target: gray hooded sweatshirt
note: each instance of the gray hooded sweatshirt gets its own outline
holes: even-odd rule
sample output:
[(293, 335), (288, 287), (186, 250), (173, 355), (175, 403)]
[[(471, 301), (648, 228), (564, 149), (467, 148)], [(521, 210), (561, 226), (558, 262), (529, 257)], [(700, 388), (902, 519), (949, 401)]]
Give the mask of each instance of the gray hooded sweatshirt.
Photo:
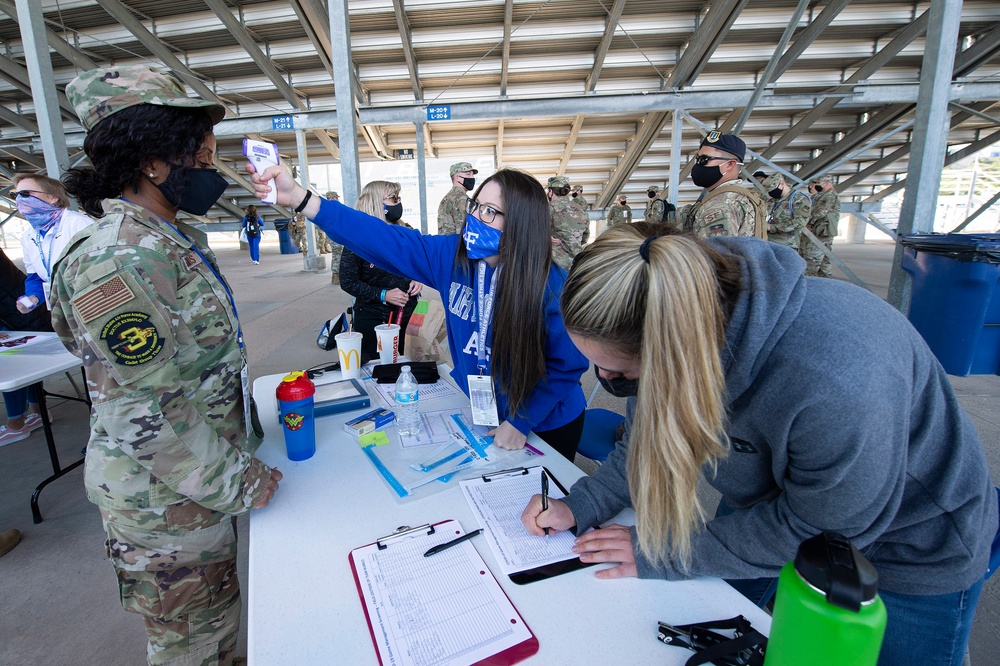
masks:
[[(804, 261), (791, 249), (750, 238), (712, 238), (714, 246), (742, 258), (743, 288), (726, 331), (723, 361), (727, 389), (729, 450), (714, 475), (706, 468), (706, 479), (736, 511), (709, 521), (693, 538), (693, 558), (687, 571), (675, 562), (653, 563), (642, 555), (632, 528), (639, 577), (675, 579), (702, 576), (742, 579), (777, 576), (782, 565), (793, 559), (800, 542), (826, 529), (848, 536), (878, 569), (881, 589), (903, 594), (934, 595), (964, 590), (985, 574), (991, 542), (998, 528), (997, 499), (976, 429), (960, 406), (945, 372), (917, 332), (901, 314), (869, 292), (836, 280), (803, 277)], [(578, 532), (597, 526), (631, 504), (626, 477), (627, 434), (597, 473), (574, 484), (566, 501), (576, 518)], [(628, 426), (635, 411), (635, 399), (628, 399)]]

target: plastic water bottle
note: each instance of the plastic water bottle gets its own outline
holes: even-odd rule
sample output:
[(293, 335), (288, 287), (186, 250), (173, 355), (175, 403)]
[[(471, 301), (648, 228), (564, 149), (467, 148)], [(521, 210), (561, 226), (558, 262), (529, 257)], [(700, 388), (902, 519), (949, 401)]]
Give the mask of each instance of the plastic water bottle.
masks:
[(418, 400), (419, 396), (418, 385), (408, 365), (402, 367), (400, 374), (395, 384), (395, 402), (396, 410), (395, 417), (397, 429), (400, 435), (407, 436), (417, 435), (420, 430), (420, 415), (418, 409)]
[(873, 666), (877, 663), (886, 625), (886, 608), (877, 593), (878, 577), (874, 567), (843, 535), (827, 532), (801, 543), (794, 561), (786, 564), (780, 573), (771, 629), (763, 666), (799, 666), (803, 664), (814, 666)]

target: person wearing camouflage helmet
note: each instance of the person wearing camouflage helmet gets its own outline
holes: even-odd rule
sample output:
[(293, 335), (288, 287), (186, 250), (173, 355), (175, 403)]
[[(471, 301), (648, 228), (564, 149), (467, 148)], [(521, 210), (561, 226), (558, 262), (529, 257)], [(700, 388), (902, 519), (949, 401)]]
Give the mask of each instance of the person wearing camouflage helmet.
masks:
[(451, 178), (452, 187), (442, 199), (438, 207), (437, 222), (437, 233), (441, 235), (461, 233), (465, 223), (469, 198), (467, 193), (475, 187), (475, 176), (479, 172), (468, 162), (460, 162), (452, 165), (449, 170)]
[(801, 231), (809, 221), (811, 205), (808, 195), (800, 191), (793, 191), (781, 174), (772, 174), (763, 180), (763, 186), (772, 200), (768, 213), (768, 240), (799, 251)]
[(609, 207), (607, 217), (607, 227), (611, 228), (618, 225), (632, 222), (632, 210), (627, 204), (627, 198), (624, 193), (620, 193), (616, 199), (616, 202)]
[(213, 165), (216, 143), (212, 128), (226, 114), (223, 106), (188, 96), (179, 80), (144, 65), (92, 69), (74, 78), (65, 91), (88, 134), (84, 148), (94, 167), (74, 167), (63, 177), (67, 189), (97, 222), (75, 236), (55, 266), (52, 287), (52, 324), (66, 348), (84, 360), (93, 408), (84, 477), (88, 499), (99, 507), (124, 609), (142, 616), (148, 640), (147, 659), (150, 664), (231, 664), (234, 657), (242, 607), (237, 576), (235, 516), (269, 504), (282, 475), (253, 456), (260, 442), (247, 375), (247, 359), (232, 296), (203, 234), (177, 220), (178, 211), (203, 216), (228, 187)]
[[(832, 251), (833, 238), (837, 236), (841, 204), (831, 176), (823, 176), (809, 180), (808, 189), (812, 197), (812, 208), (808, 227), (827, 249)], [(803, 234), (799, 252), (807, 261), (806, 276), (832, 277), (830, 258)]]
[[(322, 230), (316, 228), (317, 246), (317, 253), (321, 252), (319, 245), (321, 236), (323, 243), (323, 248), (331, 254), (331, 284), (340, 284), (340, 277), (339, 268), (344, 248), (341, 244), (336, 243), (330, 240)], [(340, 201), (339, 193), (335, 191), (327, 191), (324, 198), (331, 200)]]
[(552, 225), (553, 261), (567, 272), (570, 268), (574, 257), (583, 249), (589, 230), (589, 222), (586, 212), (569, 197), (570, 189), (569, 178), (562, 176), (557, 176), (548, 179), (547, 191)]

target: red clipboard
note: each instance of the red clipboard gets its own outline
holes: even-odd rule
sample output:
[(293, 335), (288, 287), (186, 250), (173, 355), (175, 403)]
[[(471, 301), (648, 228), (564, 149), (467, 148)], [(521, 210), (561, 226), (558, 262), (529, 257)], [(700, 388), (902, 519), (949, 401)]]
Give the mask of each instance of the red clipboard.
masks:
[[(447, 520), (414, 528), (404, 528), (350, 552), (348, 557), (379, 664), (408, 664), (410, 650), (434, 649), (433, 641), (421, 639), (425, 629), (417, 623), (425, 622), (427, 635), (451, 631), (462, 637), (470, 622), (477, 622), (470, 608), (481, 609), (484, 597), (490, 599), (491, 614), (485, 614), (476, 636), (468, 639), (479, 643), (463, 645), (461, 639), (448, 641), (458, 652), (444, 655), (443, 663), (456, 666), (476, 664), (491, 666), (510, 666), (538, 653), (539, 642), (469, 540), (429, 557), (422, 556), (427, 549), (452, 540), (465, 533), (457, 521)], [(470, 612), (462, 612), (462, 599), (469, 599)], [(475, 588), (476, 600), (472, 601), (471, 586)], [(398, 601), (402, 607), (387, 606)], [(452, 584), (461, 594), (449, 589)], [(486, 620), (485, 615), (500, 619)]]

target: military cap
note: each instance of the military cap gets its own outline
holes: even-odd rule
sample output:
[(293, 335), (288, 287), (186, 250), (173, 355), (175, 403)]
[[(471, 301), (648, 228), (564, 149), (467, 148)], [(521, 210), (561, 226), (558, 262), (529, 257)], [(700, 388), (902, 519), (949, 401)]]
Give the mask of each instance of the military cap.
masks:
[(700, 147), (708, 146), (730, 154), (736, 157), (741, 162), (743, 161), (746, 153), (746, 145), (744, 141), (737, 136), (732, 134), (724, 134), (718, 131), (711, 131), (701, 142)]
[(329, 199), (339, 199), (339, 194), (335, 191), (328, 191), (324, 196), (324, 198)]
[(569, 187), (570, 183), (568, 177), (562, 176), (555, 176), (549, 178), (547, 182), (547, 188), (554, 188)]
[(778, 187), (785, 182), (783, 176), (780, 174), (776, 173), (765, 178), (762, 184), (765, 189), (769, 191), (770, 190)]
[(474, 174), (478, 174), (478, 170), (473, 168), (472, 164), (468, 162), (461, 162), (451, 165), (450, 170), (450, 175), (453, 176), (457, 173), (462, 172), (470, 171)]
[(142, 104), (190, 108), (206, 108), (215, 124), (225, 117), (226, 110), (223, 105), (197, 98), (188, 97), (183, 84), (172, 76), (146, 65), (129, 65), (94, 69), (81, 73), (66, 86), (66, 94), (85, 129), (90, 130), (105, 118), (127, 108)]
[(830, 175), (824, 175), (818, 177), (812, 178), (808, 183), (808, 185), (813, 185), (825, 183), (834, 183), (834, 178)]
[(766, 178), (767, 176), (766, 172), (762, 170), (758, 170), (753, 173), (753, 177), (756, 178)]
[(571, 191), (582, 192), (583, 192), (584, 189), (582, 185), (574, 185), (571, 187)]
[(659, 187), (655, 185), (650, 185), (652, 186), (647, 187), (647, 192), (651, 191), (655, 193), (659, 192)]

